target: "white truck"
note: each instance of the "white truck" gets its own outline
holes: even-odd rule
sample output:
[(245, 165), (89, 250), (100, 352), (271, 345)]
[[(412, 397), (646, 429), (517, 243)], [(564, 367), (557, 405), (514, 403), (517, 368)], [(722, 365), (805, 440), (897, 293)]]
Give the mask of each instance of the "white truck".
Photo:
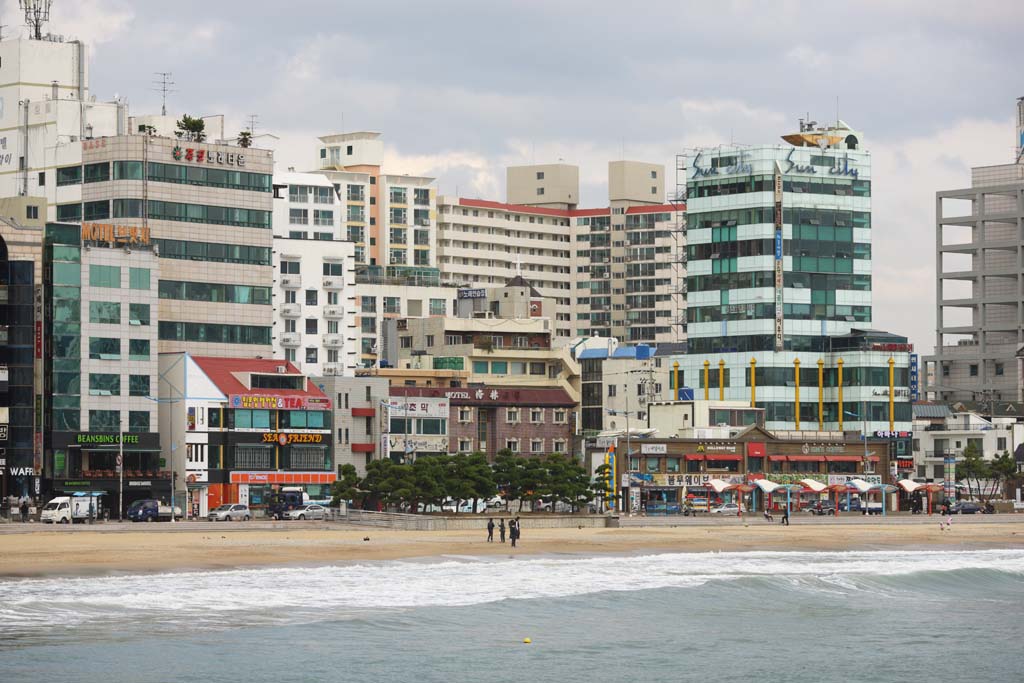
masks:
[(98, 495), (87, 495), (79, 496), (62, 496), (51, 499), (43, 508), (40, 515), (40, 521), (44, 523), (63, 524), (86, 521), (90, 519), (99, 519), (101, 514), (100, 505), (100, 499)]

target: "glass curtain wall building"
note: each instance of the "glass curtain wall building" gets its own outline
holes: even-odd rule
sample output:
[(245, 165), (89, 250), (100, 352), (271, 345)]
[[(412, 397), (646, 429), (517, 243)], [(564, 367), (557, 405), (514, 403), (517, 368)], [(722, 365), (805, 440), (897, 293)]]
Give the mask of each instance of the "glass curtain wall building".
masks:
[[(860, 134), (841, 123), (825, 129), (801, 122), (800, 132), (782, 137), (788, 145), (726, 146), (699, 150), (690, 160), (687, 175), (688, 241), (687, 306), (688, 354), (679, 358), (684, 383), (702, 397), (706, 383), (710, 397), (752, 401), (766, 410), (766, 427), (778, 430), (830, 430), (867, 428), (868, 432), (908, 430), (911, 421), (908, 385), (909, 346), (907, 339), (871, 330), (872, 270), (871, 159)], [(890, 410), (889, 358), (893, 360), (894, 400)], [(840, 408), (840, 364), (844, 391)]]

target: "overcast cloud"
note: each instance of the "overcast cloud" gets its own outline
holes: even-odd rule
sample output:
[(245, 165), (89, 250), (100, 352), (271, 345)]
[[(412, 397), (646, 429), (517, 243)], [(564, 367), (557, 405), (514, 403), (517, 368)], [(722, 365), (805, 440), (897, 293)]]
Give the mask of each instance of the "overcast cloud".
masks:
[[(505, 164), (563, 161), (580, 164), (584, 204), (604, 204), (607, 160), (623, 158), (662, 162), (671, 170), (675, 154), (702, 144), (775, 142), (806, 114), (822, 122), (839, 117), (863, 132), (874, 159), (874, 327), (907, 334), (924, 354), (934, 345), (934, 192), (970, 184), (970, 166), (1012, 162), (1015, 98), (1022, 95), (1020, 26), (1024, 25), (1024, 4), (1017, 0), (964, 2), (867, 0), (855, 3), (730, 1), (706, 2), (417, 2), (357, 3), (321, 2), (255, 3), (248, 0), (133, 2), (125, 0), (55, 0), (51, 30), (91, 43), (91, 90), (100, 99), (127, 96), (134, 114), (159, 112), (159, 97), (151, 89), (155, 71), (172, 71), (177, 90), (168, 101), (169, 113), (226, 114), (229, 133), (243, 129), (249, 113), (258, 114), (257, 131), (279, 135), (278, 165), (311, 168), (317, 135), (345, 130), (375, 130), (384, 133), (390, 172), (434, 175), (443, 194), (503, 199)], [(22, 27), (15, 0), (5, 0), (2, 18), (7, 36)]]

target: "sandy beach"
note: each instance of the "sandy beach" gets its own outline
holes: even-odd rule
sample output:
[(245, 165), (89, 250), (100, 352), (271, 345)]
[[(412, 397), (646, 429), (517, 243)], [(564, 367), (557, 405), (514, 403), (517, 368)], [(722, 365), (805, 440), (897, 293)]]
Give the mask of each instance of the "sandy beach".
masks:
[(949, 531), (939, 531), (937, 518), (934, 524), (867, 523), (854, 525), (821, 524), (784, 527), (778, 525), (641, 527), (614, 529), (525, 529), (519, 547), (486, 542), (480, 531), (402, 531), (382, 529), (359, 529), (330, 525), (245, 530), (219, 525), (193, 531), (132, 531), (106, 532), (83, 530), (0, 534), (0, 576), (80, 575), (120, 572), (147, 572), (318, 564), (454, 556), (527, 556), (533, 554), (638, 554), (648, 552), (771, 551), (829, 551), (883, 549), (949, 549), (1024, 548), (1024, 521), (957, 524)]

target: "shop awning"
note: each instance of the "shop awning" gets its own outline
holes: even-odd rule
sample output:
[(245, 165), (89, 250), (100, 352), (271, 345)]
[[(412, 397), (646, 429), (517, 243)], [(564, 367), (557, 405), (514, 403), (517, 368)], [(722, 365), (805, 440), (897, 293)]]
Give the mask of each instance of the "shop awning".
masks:
[(769, 455), (768, 458), (771, 461), (779, 462), (784, 461), (788, 458), (784, 455)]
[(710, 455), (706, 455), (706, 459), (710, 461), (738, 461), (742, 460), (742, 456), (733, 454), (725, 454), (721, 455), (714, 454)]
[(869, 456), (869, 461), (874, 462), (879, 462), (880, 460), (880, 456), (876, 456), (872, 455), (874, 456)]
[(702, 454), (685, 454), (684, 459), (688, 461), (697, 461), (704, 460), (705, 456)]
[(117, 445), (104, 445), (100, 446), (78, 445), (68, 447), (79, 447), (84, 451), (95, 452), (99, 451), (103, 452), (116, 453), (123, 451), (125, 453), (144, 452), (161, 452), (160, 446), (154, 447), (126, 446), (120, 449)]
[(828, 462), (859, 462), (862, 458), (861, 456), (851, 455), (826, 455), (825, 458)]
[(821, 455), (791, 455), (785, 457), (791, 462), (821, 462), (825, 461), (825, 457)]
[(279, 484), (330, 484), (336, 481), (337, 475), (333, 472), (283, 472), (277, 471), (267, 472), (233, 471), (230, 475), (230, 483), (237, 484), (252, 484), (256, 485)]

